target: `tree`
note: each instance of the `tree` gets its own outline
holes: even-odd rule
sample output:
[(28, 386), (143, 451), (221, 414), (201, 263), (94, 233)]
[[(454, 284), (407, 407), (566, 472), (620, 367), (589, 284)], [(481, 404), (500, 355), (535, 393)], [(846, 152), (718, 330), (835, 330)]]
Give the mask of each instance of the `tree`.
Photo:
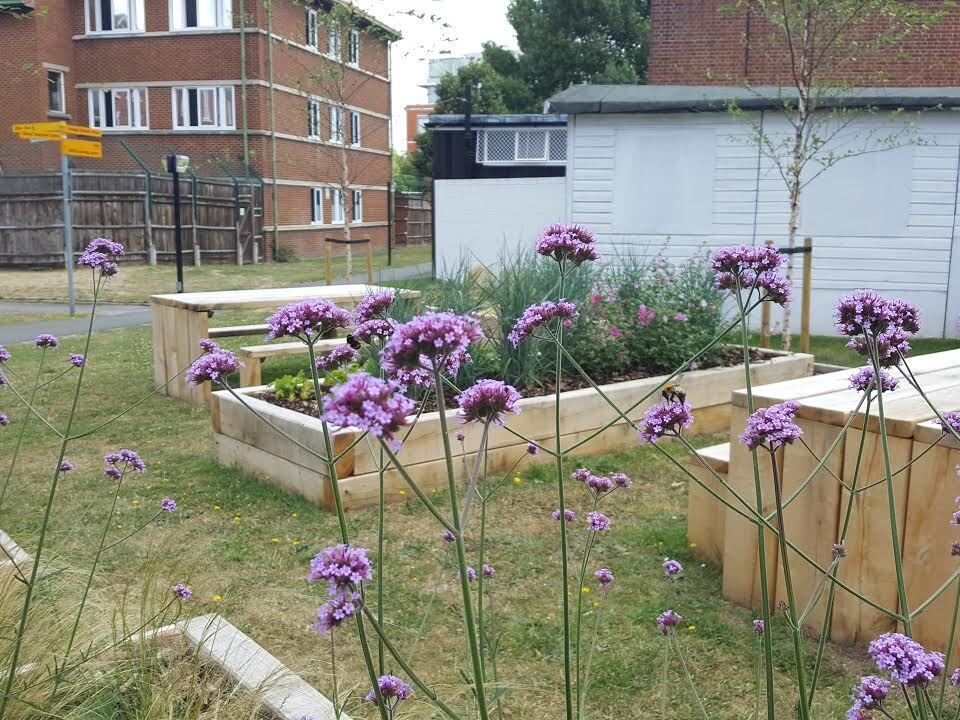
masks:
[(464, 114), (466, 107), (466, 97), (465, 88), (469, 86), (472, 91), (472, 112), (479, 114), (500, 114), (508, 111), (503, 97), (502, 86), (502, 79), (487, 62), (475, 62), (462, 67), (454, 73), (449, 73), (442, 77), (437, 87), (437, 95), (436, 112), (440, 114)]
[(415, 175), (420, 179), (433, 177), (433, 152), (432, 143), (433, 135), (431, 130), (426, 130), (416, 135), (415, 140), (418, 149), (410, 156), (411, 164)]
[[(769, 24), (770, 32), (761, 34), (766, 47), (757, 48), (775, 58), (785, 69), (782, 80), (791, 90), (776, 97), (777, 107), (788, 122), (788, 134), (772, 134), (734, 105), (730, 109), (751, 123), (752, 137), (763, 155), (773, 163), (786, 185), (791, 206), (787, 230), (788, 248), (795, 249), (803, 189), (826, 170), (846, 158), (889, 149), (910, 142), (910, 124), (896, 112), (891, 119), (897, 121), (890, 132), (869, 131), (850, 142), (857, 121), (867, 115), (877, 115), (875, 108), (857, 111), (844, 106), (844, 99), (852, 93), (851, 80), (864, 78), (861, 68), (886, 51), (891, 51), (911, 35), (929, 28), (943, 17), (950, 3), (936, 3), (938, 10), (911, 0), (737, 0), (725, 10), (747, 9)], [(790, 304), (784, 307), (782, 348), (790, 350)], [(793, 254), (788, 255), (787, 278), (793, 279)]]

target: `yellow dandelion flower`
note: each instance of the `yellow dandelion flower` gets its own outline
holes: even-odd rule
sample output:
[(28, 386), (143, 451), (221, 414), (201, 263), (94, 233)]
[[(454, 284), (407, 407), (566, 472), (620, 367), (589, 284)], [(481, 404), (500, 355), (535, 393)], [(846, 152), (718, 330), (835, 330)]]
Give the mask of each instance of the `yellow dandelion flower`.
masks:
[(279, 543), (279, 538), (275, 537), (274, 537), (270, 539), (272, 543)]
[(401, 495), (405, 495), (406, 493), (406, 491), (404, 490), (400, 490), (399, 493)]
[(522, 482), (520, 477), (514, 477), (513, 480), (514, 484), (515, 484), (519, 485)]
[(599, 607), (600, 603), (596, 601), (593, 602), (593, 607)]
[(590, 588), (586, 586), (585, 585), (582, 589), (583, 594), (584, 593), (588, 593), (591, 592)]
[(221, 510), (221, 506), (219, 505), (214, 505), (214, 510)]
[(294, 512), (292, 514), (291, 512), (291, 517), (294, 518), (298, 517), (298, 513)]
[(222, 601), (222, 597), (218, 594), (213, 596), (213, 601), (216, 602), (220, 602)]
[(693, 631), (696, 630), (696, 626), (695, 625), (691, 625), (687, 627), (688, 632), (689, 631)]
[(241, 518), (240, 519), (240, 515), (236, 515), (232, 518), (235, 522), (239, 522)]
[(134, 499), (133, 501), (133, 505), (136, 506), (140, 505), (139, 504), (139, 499)]
[(697, 546), (698, 545), (694, 542), (695, 543), (690, 543), (689, 546), (691, 548), (696, 548)]
[(298, 540), (293, 540), (292, 543), (295, 547), (296, 546), (300, 544), (300, 541)]

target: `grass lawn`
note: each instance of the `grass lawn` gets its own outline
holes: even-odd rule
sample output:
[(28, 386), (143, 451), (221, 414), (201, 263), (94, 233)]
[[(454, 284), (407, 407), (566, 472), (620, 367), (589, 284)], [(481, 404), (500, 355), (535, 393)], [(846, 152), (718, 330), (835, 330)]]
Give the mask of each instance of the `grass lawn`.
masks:
[[(322, 284), (326, 282), (325, 265), (322, 259), (303, 259), (285, 263), (265, 263), (257, 265), (207, 265), (197, 268), (187, 265), (184, 270), (184, 284), (186, 291), (249, 289)], [(67, 301), (66, 271), (62, 269), (0, 270), (0, 300)], [(172, 263), (152, 267), (144, 265), (124, 266), (123, 271), (112, 280), (107, 302), (146, 303), (150, 295), (175, 292), (176, 270)], [(391, 266), (398, 267), (430, 262), (431, 247), (427, 245), (394, 249)], [(80, 275), (76, 289), (78, 302), (92, 301), (92, 289), (87, 281), (88, 273)], [(375, 280), (377, 272), (387, 267), (387, 252), (374, 253)], [(354, 273), (366, 272), (366, 255), (354, 254)], [(345, 273), (345, 262), (341, 256), (334, 259), (334, 276), (341, 279)]]
[[(816, 362), (851, 367), (860, 367), (866, 364), (861, 357), (851, 350), (845, 347), (847, 339), (839, 336), (811, 336), (810, 351), (816, 358)], [(910, 354), (912, 356), (944, 351), (960, 348), (960, 339), (952, 338), (916, 338), (909, 340), (912, 350)], [(771, 341), (771, 346), (774, 350), (779, 348), (779, 338), (773, 337)], [(792, 346), (794, 350), (799, 350), (799, 337), (794, 337)], [(760, 338), (759, 334), (754, 334), (751, 339), (754, 344), (759, 345)]]
[[(68, 449), (67, 456), (76, 466), (59, 487), (38, 596), (40, 609), (62, 619), (75, 606), (112, 500), (112, 483), (102, 476), (103, 454), (123, 447), (139, 450), (148, 466), (147, 474), (130, 476), (123, 486), (109, 538), (118, 540), (154, 515), (162, 497), (176, 498), (180, 508), (106, 553), (89, 601), (83, 638), (116, 626), (121, 616), (133, 621), (165, 597), (170, 585), (184, 578), (194, 590), (194, 599), (184, 604), (184, 614), (221, 613), (330, 696), (330, 643), (311, 628), (312, 617), (327, 591), (304, 583), (311, 556), (339, 539), (334, 516), (235, 469), (214, 462), (208, 411), (154, 395), (134, 412)], [(614, 530), (602, 539), (591, 566), (612, 568), (617, 575), (593, 664), (590, 717), (619, 719), (692, 719), (699, 714), (676, 660), (663, 670), (664, 639), (657, 631), (655, 616), (669, 605), (685, 616), (680, 637), (712, 720), (740, 720), (752, 716), (756, 641), (751, 625), (754, 613), (720, 601), (720, 570), (694, 560), (685, 533), (686, 485), (681, 475), (650, 448), (640, 448), (583, 462), (598, 471), (625, 471), (635, 479), (634, 488), (609, 507)], [(500, 675), (512, 690), (504, 701), (511, 720), (559, 717), (563, 709), (557, 528), (548, 515), (557, 504), (555, 482), (543, 465), (521, 474), (493, 500), (489, 560), (497, 569), (494, 591), (501, 637)], [(435, 521), (415, 502), (389, 508), (386, 525), (387, 619), (393, 638), (414, 665), (454, 707), (466, 707), (462, 675), (469, 667), (458, 628), (458, 590)], [(149, 327), (97, 333), (89, 354), (88, 381), (78, 409), (77, 428), (94, 428), (152, 390), (152, 356)], [(9, 494), (0, 512), (0, 526), (33, 553), (58, 443), (34, 421), (21, 449)], [(846, 709), (851, 682), (865, 666), (863, 651), (830, 650), (815, 718), (837, 718)], [(340, 690), (358, 698), (368, 688), (352, 625), (337, 635)], [(789, 671), (792, 655), (786, 624), (778, 617), (773, 622), (778, 682), (784, 687), (777, 716), (792, 717)], [(0, 433), (0, 472), (5, 473), (23, 415), (8, 392), (0, 394), (0, 406), (14, 421)], [(60, 427), (68, 409), (71, 374), (42, 390), (40, 404)], [(376, 547), (376, 511), (357, 511), (348, 518), (355, 545)], [(82, 351), (81, 338), (68, 338), (57, 353), (49, 353), (44, 378), (51, 378), (66, 365), (66, 353)], [(24, 345), (13, 347), (13, 367), (29, 377), (40, 352)], [(659, 563), (667, 556), (681, 560), (688, 571), (679, 584), (665, 585)], [(403, 707), (402, 719), (440, 718), (417, 695)], [(571, 483), (568, 505), (584, 512), (587, 498)], [(370, 707), (354, 704), (347, 710), (356, 718), (374, 718)], [(476, 554), (475, 531), (467, 550)]]

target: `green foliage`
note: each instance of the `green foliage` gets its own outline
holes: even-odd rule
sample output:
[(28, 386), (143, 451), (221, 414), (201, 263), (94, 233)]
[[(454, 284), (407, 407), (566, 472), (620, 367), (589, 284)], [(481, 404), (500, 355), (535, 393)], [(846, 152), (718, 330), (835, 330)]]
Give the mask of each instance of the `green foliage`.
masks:
[(416, 135), (415, 140), (417, 146), (417, 150), (409, 156), (413, 173), (418, 179), (429, 178), (433, 176), (433, 164), (432, 131), (427, 130)]
[(273, 260), (278, 263), (287, 263), (295, 261), (297, 258), (296, 253), (291, 249), (280, 244), (276, 249)]
[(276, 397), (280, 399), (290, 401), (299, 399), (305, 401), (311, 399), (314, 395), (314, 390), (312, 378), (308, 378), (302, 370), (295, 375), (285, 375), (276, 379), (269, 386), (273, 391)]
[(394, 150), (392, 153), (392, 170), (393, 180), (398, 191), (403, 192), (418, 192), (422, 190), (422, 184), (421, 177), (418, 176), (412, 160), (411, 154), (407, 153), (401, 153)]
[(463, 66), (455, 73), (449, 73), (442, 78), (437, 87), (436, 113), (441, 114), (463, 114), (466, 109), (465, 89), (469, 86), (472, 90), (472, 111), (477, 114), (499, 114), (508, 112), (503, 96), (501, 76), (486, 62), (475, 62)]

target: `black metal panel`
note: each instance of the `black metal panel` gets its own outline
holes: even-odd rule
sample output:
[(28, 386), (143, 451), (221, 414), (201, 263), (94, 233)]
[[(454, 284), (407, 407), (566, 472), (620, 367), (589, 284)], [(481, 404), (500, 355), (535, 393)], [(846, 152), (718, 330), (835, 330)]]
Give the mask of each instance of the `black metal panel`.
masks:
[(476, 163), (473, 151), (477, 144), (474, 131), (472, 141), (467, 145), (464, 129), (448, 130), (435, 130), (433, 132), (433, 179), (506, 178), (529, 177), (561, 177), (565, 175), (565, 165), (484, 165)]

